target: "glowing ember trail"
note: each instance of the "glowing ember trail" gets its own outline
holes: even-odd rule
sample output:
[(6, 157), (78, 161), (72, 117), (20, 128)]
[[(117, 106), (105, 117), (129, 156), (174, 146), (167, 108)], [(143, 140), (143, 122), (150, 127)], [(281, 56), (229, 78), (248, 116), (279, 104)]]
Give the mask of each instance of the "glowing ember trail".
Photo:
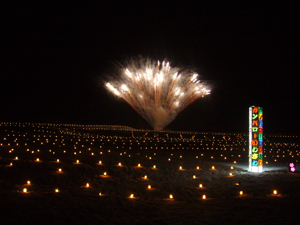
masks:
[(120, 67), (120, 74), (118, 79), (106, 84), (106, 87), (115, 95), (123, 99), (133, 108), (156, 130), (161, 130), (167, 125), (174, 120), (178, 113), (185, 109), (189, 105), (199, 98), (204, 96), (210, 94), (210, 90), (205, 84), (200, 82), (197, 78), (198, 74), (192, 71), (176, 67), (172, 68), (169, 62), (164, 61), (162, 62), (141, 58), (136, 60), (132, 60), (126, 63), (126, 65)]

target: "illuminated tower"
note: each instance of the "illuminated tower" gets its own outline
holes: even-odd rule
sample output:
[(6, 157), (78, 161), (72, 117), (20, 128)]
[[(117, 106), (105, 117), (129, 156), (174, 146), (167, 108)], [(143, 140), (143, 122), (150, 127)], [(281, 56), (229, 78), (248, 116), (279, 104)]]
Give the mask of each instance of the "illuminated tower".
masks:
[(263, 168), (263, 111), (262, 107), (255, 106), (251, 106), (250, 108), (249, 106), (249, 171), (254, 172), (262, 172)]

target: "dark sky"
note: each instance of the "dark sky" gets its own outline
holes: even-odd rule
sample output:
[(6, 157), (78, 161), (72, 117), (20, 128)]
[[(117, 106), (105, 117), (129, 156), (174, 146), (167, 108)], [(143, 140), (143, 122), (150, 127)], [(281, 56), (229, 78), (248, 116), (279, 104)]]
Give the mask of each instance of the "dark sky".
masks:
[(299, 5), (288, 2), (280, 4), (225, 4), (212, 1), (208, 4), (169, 1), (168, 3), (149, 1), (145, 3), (127, 3), (120, 4), (113, 1), (106, 1), (110, 3), (86, 4), (79, 5), (58, 3), (20, 4), (1, 5), (1, 98), (0, 121), (42, 122), (89, 124), (117, 124), (146, 129), (151, 128), (130, 106), (112, 96), (103, 86), (103, 82), (114, 69), (114, 63), (132, 56), (142, 55), (161, 60), (167, 58), (173, 67), (179, 65), (196, 70), (203, 80), (208, 80), (213, 86), (211, 95), (195, 102), (182, 112), (177, 117), (167, 128), (171, 130), (184, 130), (230, 132), (248, 132), (248, 106), (257, 105), (264, 107), (264, 132), (269, 133), (300, 133), (299, 120), (299, 34)]

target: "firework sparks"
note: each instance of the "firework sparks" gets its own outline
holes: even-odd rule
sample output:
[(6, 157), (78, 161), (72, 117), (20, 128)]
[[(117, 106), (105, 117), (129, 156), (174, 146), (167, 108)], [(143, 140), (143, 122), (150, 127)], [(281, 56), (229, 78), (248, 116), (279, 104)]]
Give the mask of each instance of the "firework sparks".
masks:
[(192, 71), (186, 70), (176, 67), (171, 67), (169, 62), (164, 61), (162, 62), (156, 62), (150, 59), (142, 59), (132, 60), (125, 65), (120, 67), (120, 74), (119, 79), (106, 84), (106, 86), (110, 92), (126, 101), (134, 109), (156, 130), (160, 130), (174, 120), (178, 113), (185, 109), (185, 108), (196, 100), (206, 95), (210, 94), (210, 90), (208, 86), (198, 80), (198, 74)]

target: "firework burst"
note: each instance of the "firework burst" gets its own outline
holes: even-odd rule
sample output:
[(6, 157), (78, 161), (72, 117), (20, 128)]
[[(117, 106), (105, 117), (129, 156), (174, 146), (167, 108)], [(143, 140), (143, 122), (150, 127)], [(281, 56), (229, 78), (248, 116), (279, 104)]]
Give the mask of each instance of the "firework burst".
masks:
[(198, 80), (198, 74), (192, 71), (177, 67), (171, 67), (169, 62), (165, 61), (161, 62), (148, 59), (141, 58), (137, 60), (134, 59), (119, 67), (120, 71), (119, 78), (106, 84), (107, 89), (128, 103), (134, 109), (156, 130), (161, 130), (167, 125), (174, 120), (178, 113), (185, 109), (185, 108), (196, 100), (206, 95), (210, 94), (210, 90), (208, 86)]

